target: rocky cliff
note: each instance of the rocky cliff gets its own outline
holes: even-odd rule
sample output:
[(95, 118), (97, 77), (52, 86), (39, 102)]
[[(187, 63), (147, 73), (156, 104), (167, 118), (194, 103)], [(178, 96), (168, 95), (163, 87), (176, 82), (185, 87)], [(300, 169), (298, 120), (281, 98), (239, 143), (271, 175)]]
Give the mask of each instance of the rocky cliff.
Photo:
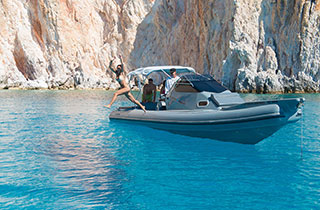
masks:
[(168, 63), (189, 65), (201, 72), (212, 74), (225, 85), (234, 90), (245, 92), (308, 92), (319, 91), (320, 67), (320, 41), (319, 37), (320, 29), (320, 1), (311, 0), (213, 0), (203, 1), (195, 0), (175, 1), (163, 0), (154, 6), (153, 10), (139, 26), (135, 43), (135, 48), (131, 54), (131, 61), (137, 66)]
[(53, 88), (58, 87), (101, 88), (115, 87), (110, 77), (104, 73), (111, 57), (122, 53), (129, 70), (140, 66), (169, 64), (192, 66), (199, 72), (212, 74), (225, 85), (234, 90), (242, 92), (311, 92), (320, 91), (320, 0), (155, 0), (90, 0), (77, 1), (73, 0), (2, 0), (0, 10), (1, 31), (0, 46), (1, 57), (0, 70), (0, 87), (34, 87)]
[(34, 88), (107, 88), (113, 84), (110, 76), (105, 73), (110, 60), (114, 56), (122, 54), (126, 62), (132, 49), (136, 34), (136, 29), (154, 4), (153, 0), (83, 0), (79, 1), (73, 0), (0, 0), (0, 21), (1, 25), (0, 48), (1, 57), (0, 68), (0, 87), (5, 88), (11, 87)]

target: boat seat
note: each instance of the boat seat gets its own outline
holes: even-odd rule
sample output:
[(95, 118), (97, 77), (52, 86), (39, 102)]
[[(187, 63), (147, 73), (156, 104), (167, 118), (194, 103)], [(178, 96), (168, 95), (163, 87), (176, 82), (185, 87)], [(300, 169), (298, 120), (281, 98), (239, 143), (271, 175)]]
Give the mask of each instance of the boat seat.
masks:
[(229, 106), (243, 104), (244, 102), (244, 101), (237, 93), (233, 93), (229, 92), (231, 93), (225, 93), (211, 94), (210, 98), (218, 107), (223, 106)]

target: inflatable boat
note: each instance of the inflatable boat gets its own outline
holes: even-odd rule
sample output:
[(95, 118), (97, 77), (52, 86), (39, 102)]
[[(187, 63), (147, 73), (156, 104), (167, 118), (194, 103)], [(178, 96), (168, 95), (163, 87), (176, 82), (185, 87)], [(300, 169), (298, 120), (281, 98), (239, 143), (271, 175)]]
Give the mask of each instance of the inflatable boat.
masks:
[(216, 140), (246, 144), (255, 144), (270, 136), (283, 126), (289, 123), (298, 121), (302, 115), (301, 107), (304, 101), (304, 98), (297, 98), (277, 100), (257, 101), (247, 102), (242, 99), (238, 93), (233, 93), (218, 82), (211, 76), (198, 74), (190, 67), (168, 66), (152, 67), (142, 68), (129, 73), (129, 78), (152, 78), (155, 84), (159, 84), (168, 76), (171, 68), (175, 68), (180, 78), (165, 96), (163, 99), (155, 103), (146, 103), (147, 113), (137, 107), (121, 107), (114, 111), (110, 115), (110, 120), (114, 121), (118, 120), (138, 123), (152, 128), (188, 136), (213, 139)]

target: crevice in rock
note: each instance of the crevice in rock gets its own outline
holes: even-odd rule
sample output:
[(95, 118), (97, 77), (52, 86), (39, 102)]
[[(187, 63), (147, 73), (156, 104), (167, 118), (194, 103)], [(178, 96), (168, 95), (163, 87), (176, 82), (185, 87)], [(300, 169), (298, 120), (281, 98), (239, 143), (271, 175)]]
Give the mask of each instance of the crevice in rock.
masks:
[(316, 3), (316, 0), (310, 0), (311, 3), (309, 11), (309, 21), (310, 19), (313, 11), (313, 7)]
[(74, 79), (74, 86), (75, 88), (83, 83), (84, 79), (83, 68), (82, 70), (81, 66), (77, 66), (79, 67), (75, 68), (73, 77)]
[(35, 38), (35, 40), (40, 46), (43, 52), (45, 49), (45, 47), (43, 37), (43, 31), (41, 23), (38, 15), (39, 5), (38, 1), (30, 1), (30, 8), (28, 12), (29, 19), (31, 24), (31, 31), (33, 36), (31, 37)]
[(34, 74), (35, 70), (32, 65), (29, 64), (28, 60), (24, 51), (22, 47), (20, 42), (16, 36), (15, 43), (15, 45), (13, 53), (13, 55), (16, 65), (18, 69), (23, 75), (27, 80), (35, 80), (36, 78), (36, 76)]
[(108, 24), (107, 15), (104, 11), (99, 10), (101, 11), (98, 11), (98, 13), (100, 17), (104, 24), (103, 29), (103, 44), (109, 43), (107, 41), (107, 36), (109, 33), (108, 27), (107, 22)]

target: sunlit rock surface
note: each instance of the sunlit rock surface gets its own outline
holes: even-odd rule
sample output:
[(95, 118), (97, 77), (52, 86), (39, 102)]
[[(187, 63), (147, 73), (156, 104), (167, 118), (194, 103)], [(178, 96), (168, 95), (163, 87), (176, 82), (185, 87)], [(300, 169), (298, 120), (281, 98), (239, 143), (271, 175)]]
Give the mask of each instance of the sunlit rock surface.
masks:
[(136, 35), (136, 29), (145, 16), (150, 10), (153, 4), (153, 0), (82, 0), (1, 0), (0, 5), (0, 51), (1, 55), (0, 70), (0, 88), (18, 87), (23, 88), (107, 88), (114, 85), (109, 74), (105, 73), (110, 60), (114, 56), (122, 53), (125, 63), (133, 46)]
[(161, 0), (156, 3), (152, 11), (139, 26), (135, 43), (135, 48), (131, 55), (130, 61), (137, 66), (168, 64), (178, 64), (191, 66), (204, 73), (212, 74), (225, 85), (233, 90), (244, 92), (286, 92), (319, 91), (320, 31), (320, 0), (213, 0), (203, 1), (193, 0), (177, 1)]
[(1, 0), (0, 5), (0, 88), (116, 88), (117, 84), (113, 80), (114, 75), (105, 72), (111, 58), (119, 54), (123, 55), (127, 70), (150, 65), (184, 65), (194, 67), (198, 72), (212, 74), (230, 89), (242, 92), (310, 92), (319, 91), (320, 67), (320, 0), (199, 0), (81, 0)]

